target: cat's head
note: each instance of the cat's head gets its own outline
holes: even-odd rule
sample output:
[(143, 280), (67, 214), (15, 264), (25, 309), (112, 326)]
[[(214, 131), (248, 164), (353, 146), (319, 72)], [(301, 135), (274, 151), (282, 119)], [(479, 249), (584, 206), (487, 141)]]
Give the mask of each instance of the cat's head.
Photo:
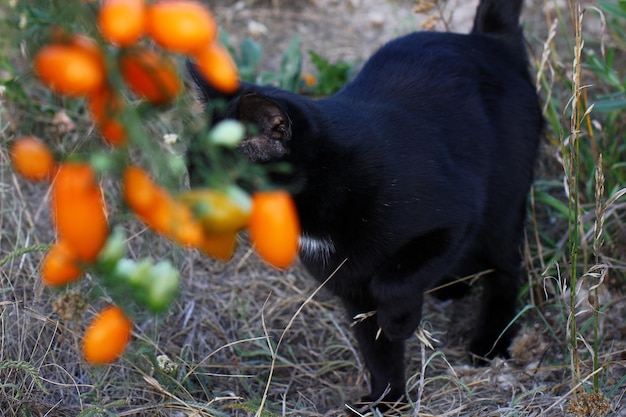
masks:
[(290, 147), (293, 136), (293, 117), (300, 119), (301, 109), (299, 109), (298, 96), (276, 88), (259, 86), (243, 82), (235, 93), (227, 94), (221, 92), (212, 87), (200, 73), (194, 64), (188, 61), (187, 66), (189, 72), (195, 83), (198, 97), (203, 104), (210, 107), (210, 113), (213, 123), (225, 119), (233, 119), (241, 121), (246, 127), (246, 133), (244, 139), (240, 142), (239, 149), (250, 161), (257, 162), (279, 161), (290, 153)]

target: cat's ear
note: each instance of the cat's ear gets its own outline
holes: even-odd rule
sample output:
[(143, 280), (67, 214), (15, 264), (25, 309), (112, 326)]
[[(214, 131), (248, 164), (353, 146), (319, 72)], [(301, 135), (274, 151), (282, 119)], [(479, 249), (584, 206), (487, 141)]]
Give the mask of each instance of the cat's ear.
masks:
[(246, 93), (239, 98), (236, 111), (238, 120), (250, 125), (249, 132), (241, 143), (240, 148), (247, 158), (253, 161), (267, 161), (279, 159), (289, 153), (288, 143), (292, 136), (292, 127), (290, 118), (277, 102), (267, 97), (257, 93)]
[(260, 93), (261, 88), (247, 83), (242, 82), (238, 91), (231, 94), (226, 94), (214, 88), (200, 73), (196, 65), (188, 60), (186, 64), (190, 75), (195, 83), (199, 100), (204, 104), (211, 104), (212, 120), (216, 122), (225, 118), (235, 118), (250, 126), (248, 132), (240, 145), (240, 149), (249, 160), (263, 162), (278, 159), (290, 153), (287, 144), (291, 138), (292, 133), (291, 122), (286, 112), (280, 107), (279, 102)]

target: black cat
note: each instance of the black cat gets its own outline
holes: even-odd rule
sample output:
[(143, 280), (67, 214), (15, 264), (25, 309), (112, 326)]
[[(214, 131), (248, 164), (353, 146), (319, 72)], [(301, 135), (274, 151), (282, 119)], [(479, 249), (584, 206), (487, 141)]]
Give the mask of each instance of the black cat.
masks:
[[(472, 31), (468, 35), (426, 32), (414, 33), (389, 42), (369, 59), (355, 79), (332, 97), (315, 100), (278, 89), (243, 83), (235, 95), (223, 95), (211, 87), (190, 63), (189, 68), (204, 101), (223, 99), (228, 103), (220, 118), (234, 118), (257, 126), (257, 133), (246, 136), (239, 149), (252, 161), (262, 163), (284, 161), (293, 166), (293, 173), (279, 178), (297, 185), (294, 195), (302, 226), (301, 259), (315, 279), (324, 280), (347, 258), (327, 287), (342, 299), (350, 316), (376, 310), (376, 314), (356, 325), (354, 331), (371, 377), (371, 392), (364, 400), (375, 401), (384, 395), (384, 401), (395, 401), (405, 394), (404, 340), (412, 336), (420, 322), (424, 291), (443, 280), (487, 270), (494, 270), (482, 278), (484, 289), (481, 313), (469, 351), (482, 357), (505, 355), (513, 332), (510, 328), (502, 334), (514, 317), (522, 263), (520, 252), (527, 200), (543, 119), (529, 71), (522, 31), (518, 23), (522, 0), (481, 0)], [(202, 151), (195, 148), (188, 155), (192, 184), (197, 181), (195, 166)]]

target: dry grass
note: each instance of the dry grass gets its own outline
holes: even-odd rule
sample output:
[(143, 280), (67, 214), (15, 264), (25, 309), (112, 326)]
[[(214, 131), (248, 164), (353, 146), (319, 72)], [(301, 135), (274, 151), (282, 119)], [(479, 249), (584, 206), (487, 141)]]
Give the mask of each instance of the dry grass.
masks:
[[(108, 367), (87, 366), (80, 357), (80, 340), (86, 322), (104, 302), (94, 277), (87, 276), (64, 301), (66, 310), (85, 300), (88, 307), (73, 319), (62, 319), (57, 304), (61, 294), (43, 286), (38, 277), (43, 253), (53, 239), (49, 217), (47, 186), (27, 183), (11, 172), (8, 149), (11, 140), (25, 128), (24, 118), (46, 126), (47, 115), (63, 109), (58, 103), (47, 103), (51, 110), (12, 104), (0, 100), (0, 416), (246, 416), (250, 415), (335, 416), (346, 414), (344, 405), (366, 391), (367, 377), (338, 300), (317, 286), (298, 265), (284, 273), (265, 267), (250, 250), (244, 234), (234, 261), (222, 265), (189, 251), (182, 251), (114, 211), (111, 215), (126, 226), (130, 240), (130, 257), (170, 257), (183, 274), (182, 294), (168, 314), (157, 317), (146, 315), (137, 318), (132, 346), (120, 361)], [(572, 373), (569, 330), (570, 297), (566, 250), (567, 221), (548, 204), (532, 199), (526, 252), (528, 286), (521, 297), (526, 306), (519, 318), (525, 327), (515, 341), (510, 361), (494, 360), (489, 367), (471, 367), (465, 351), (477, 294), (451, 303), (426, 299), (424, 328), (433, 335), (409, 340), (407, 391), (411, 402), (396, 411), (401, 416), (586, 416), (599, 415), (626, 416), (626, 298), (620, 290), (626, 270), (623, 259), (624, 204), (617, 198), (611, 205), (603, 200), (604, 229), (614, 243), (604, 246), (600, 263), (585, 265), (584, 273), (598, 271), (597, 265), (603, 265), (608, 278), (594, 290), (598, 275), (586, 274), (574, 294), (578, 322), (577, 371)], [(559, 71), (571, 76), (571, 50), (547, 42), (543, 62), (540, 44), (548, 38), (548, 28), (538, 29), (528, 37), (542, 42), (531, 45), (544, 80), (543, 98), (566, 109), (571, 90), (557, 75)], [(559, 158), (563, 133), (549, 129), (538, 171), (538, 183), (563, 180), (563, 167)], [(76, 107), (67, 111), (80, 128), (59, 138), (75, 147), (86, 141), (82, 128), (90, 124)], [(598, 371), (592, 370), (593, 300), (598, 300)], [(581, 387), (590, 393), (595, 374), (604, 397), (580, 395)], [(583, 201), (584, 224), (593, 225), (594, 213)], [(583, 250), (593, 247), (594, 233), (581, 236)], [(11, 58), (16, 65), (24, 69), (25, 60), (15, 48)], [(560, 44), (566, 35), (561, 27), (553, 34)], [(118, 193), (114, 184), (107, 184), (110, 200)], [(167, 131), (167, 118), (155, 130)], [(31, 92), (33, 100), (45, 101), (39, 93)], [(356, 410), (362, 415), (374, 415), (370, 410)], [(563, 126), (567, 126), (568, 116), (563, 115)], [(21, 81), (34, 84), (27, 76)]]

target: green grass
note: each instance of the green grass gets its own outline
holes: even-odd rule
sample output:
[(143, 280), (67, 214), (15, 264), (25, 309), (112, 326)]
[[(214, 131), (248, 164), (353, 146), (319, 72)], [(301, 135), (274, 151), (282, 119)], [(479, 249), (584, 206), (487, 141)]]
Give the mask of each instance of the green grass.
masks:
[[(621, 89), (614, 68), (617, 49), (612, 45), (610, 52), (599, 59), (598, 51), (603, 54), (605, 45), (591, 42), (583, 29), (583, 19), (593, 18), (588, 10), (586, 14), (578, 12), (573, 4), (570, 14), (573, 25), (566, 42), (572, 48), (571, 71), (557, 67), (560, 62), (555, 61), (548, 65), (558, 77), (568, 76), (564, 83), (570, 90), (570, 99), (565, 103), (558, 98), (566, 97), (563, 91), (550, 91), (546, 105), (552, 149), (563, 169), (563, 183), (565, 199), (546, 193), (537, 195), (535, 199), (547, 203), (552, 217), (567, 223), (565, 233), (555, 246), (556, 239), (547, 237), (541, 245), (555, 249), (548, 261), (548, 270), (559, 266), (557, 280), (556, 293), (564, 298), (567, 309), (563, 309), (561, 323), (566, 326), (565, 336), (568, 341), (572, 401), (569, 410), (576, 415), (582, 415), (576, 407), (587, 392), (606, 394), (608, 386), (601, 386), (601, 376), (609, 365), (600, 361), (602, 339), (600, 318), (611, 308), (610, 301), (602, 303), (601, 292), (607, 292), (609, 270), (616, 290), (622, 287), (625, 277), (619, 264), (611, 264), (609, 259), (615, 259), (615, 251), (619, 245), (611, 244), (615, 239), (614, 226), (621, 229), (623, 218), (613, 218), (613, 225), (606, 225), (606, 215), (612, 205), (617, 203), (623, 194), (623, 167), (621, 162), (625, 156), (623, 146), (626, 133), (620, 126), (624, 119), (624, 110), (618, 106), (609, 111), (604, 97), (606, 93), (603, 89)], [(624, 25), (615, 13), (609, 21), (610, 27)], [(560, 85), (546, 80), (547, 71), (542, 78), (544, 87), (548, 85), (553, 89)], [(614, 38), (614, 45), (624, 44), (622, 39)], [(599, 111), (593, 111), (597, 103)], [(592, 70), (583, 73), (583, 68)], [(602, 87), (592, 88), (597, 83)]]

